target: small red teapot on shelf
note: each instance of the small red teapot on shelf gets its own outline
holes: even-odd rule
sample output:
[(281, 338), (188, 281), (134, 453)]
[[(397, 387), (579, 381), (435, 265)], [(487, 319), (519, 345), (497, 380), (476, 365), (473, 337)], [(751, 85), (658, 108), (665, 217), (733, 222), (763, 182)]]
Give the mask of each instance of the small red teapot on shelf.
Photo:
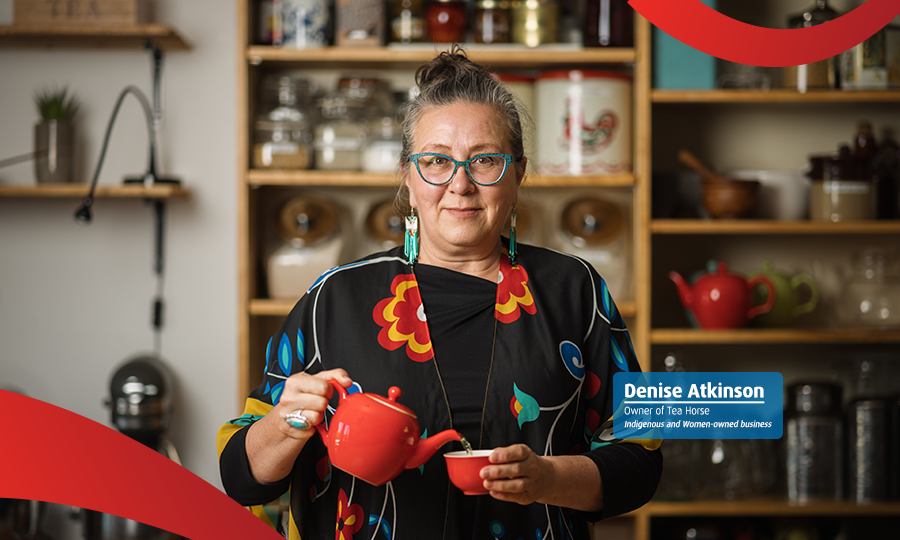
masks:
[(341, 384), (334, 380), (329, 380), (340, 396), (337, 409), (331, 420), (329, 430), (319, 423), (316, 427), (327, 449), (332, 465), (369, 483), (378, 486), (390, 481), (406, 469), (411, 469), (421, 466), (443, 445), (452, 440), (460, 440), (460, 434), (452, 429), (443, 431), (425, 439), (421, 439), (416, 415), (408, 408), (397, 402), (401, 395), (399, 387), (390, 387), (387, 398), (371, 393), (356, 393), (351, 395)]
[[(671, 271), (668, 276), (676, 285), (680, 299), (685, 308), (692, 313), (700, 327), (706, 329), (731, 329), (742, 328), (754, 317), (770, 311), (775, 301), (775, 289), (770, 279), (764, 275), (755, 276), (749, 280), (737, 273), (729, 273), (725, 262), (719, 262), (716, 272), (709, 272), (700, 276), (691, 285), (677, 272)], [(756, 284), (761, 284), (769, 290), (765, 304), (752, 306), (753, 289)]]

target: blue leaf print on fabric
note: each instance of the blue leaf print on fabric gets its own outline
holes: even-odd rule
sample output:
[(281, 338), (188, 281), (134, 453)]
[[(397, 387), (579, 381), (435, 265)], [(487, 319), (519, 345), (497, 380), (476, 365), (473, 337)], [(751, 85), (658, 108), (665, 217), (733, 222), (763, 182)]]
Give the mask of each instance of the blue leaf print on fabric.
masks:
[(492, 521), (489, 526), (491, 536), (496, 539), (502, 538), (505, 533), (505, 529), (501, 522), (497, 521)]
[(533, 421), (537, 419), (540, 413), (540, 408), (538, 403), (533, 397), (519, 389), (514, 382), (514, 391), (515, 397), (512, 404), (512, 410), (518, 421), (518, 425), (521, 430), (524, 423)]
[(604, 309), (611, 323), (616, 317), (616, 306), (608, 290), (607, 284), (604, 279), (601, 278), (601, 297)]
[(272, 401), (273, 405), (277, 405), (279, 403), (280, 399), (285, 383), (282, 381), (272, 388)]
[(613, 353), (613, 357), (615, 361), (617, 366), (624, 371), (628, 373), (629, 369), (628, 364), (625, 356), (621, 350), (617, 341), (613, 335), (610, 339), (611, 343), (611, 349)]
[[(387, 538), (391, 538), (390, 529), (389, 525), (385, 519), (381, 518), (381, 529)], [(370, 526), (376, 524), (379, 520), (379, 516), (374, 514), (370, 514), (368, 520), (368, 525)]]
[(264, 375), (268, 370), (268, 363), (270, 358), (271, 344), (272, 346), (273, 337), (270, 337), (267, 344), (266, 349), (265, 361), (264, 370)]
[(271, 390), (269, 381), (267, 381), (266, 384), (266, 386), (264, 394), (268, 394), (270, 391)]
[(583, 380), (585, 372), (585, 367), (581, 352), (577, 346), (570, 341), (562, 341), (559, 346), (559, 351), (563, 361), (567, 369), (577, 380)]
[(302, 331), (298, 328), (297, 335), (297, 356), (301, 364), (305, 366), (305, 340)]
[(537, 540), (541, 540), (543, 538), (543, 534), (541, 530), (540, 529), (536, 529), (535, 532), (535, 536)]
[[(427, 438), (427, 427), (422, 433), (420, 436), (421, 440)], [(418, 467), (420, 474), (424, 474), (424, 464)]]
[(240, 417), (236, 419), (229, 421), (230, 424), (237, 425), (245, 427), (250, 425), (259, 419), (263, 418), (263, 415), (254, 415), (245, 413)]
[(290, 342), (286, 334), (282, 334), (279, 346), (278, 355), (278, 362), (281, 369), (285, 375), (291, 375), (292, 358), (292, 354)]

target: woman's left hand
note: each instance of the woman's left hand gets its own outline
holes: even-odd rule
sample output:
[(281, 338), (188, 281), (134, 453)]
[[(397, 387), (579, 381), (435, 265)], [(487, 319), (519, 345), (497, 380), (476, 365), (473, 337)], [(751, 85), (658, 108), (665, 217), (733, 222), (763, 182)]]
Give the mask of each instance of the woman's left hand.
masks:
[(546, 497), (554, 478), (554, 467), (551, 461), (535, 454), (527, 445), (517, 444), (508, 447), (498, 448), (494, 450), (490, 457), (491, 465), (484, 467), (480, 474), (486, 488), (490, 490), (490, 495), (499, 500), (514, 502), (525, 505), (538, 501)]

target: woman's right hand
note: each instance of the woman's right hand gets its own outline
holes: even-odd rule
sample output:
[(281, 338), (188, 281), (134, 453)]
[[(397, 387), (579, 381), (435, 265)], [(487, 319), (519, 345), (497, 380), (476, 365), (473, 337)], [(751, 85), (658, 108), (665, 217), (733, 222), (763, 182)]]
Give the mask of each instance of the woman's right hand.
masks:
[[(314, 374), (298, 373), (293, 375), (286, 380), (279, 403), (273, 412), (281, 420), (278, 424), (280, 431), (285, 435), (291, 438), (301, 440), (309, 439), (315, 432), (314, 427), (323, 421), (327, 406), (334, 393), (334, 389), (328, 380), (333, 379), (346, 388), (354, 383), (345, 370), (341, 369), (333, 369)], [(291, 413), (301, 415), (308, 420), (309, 428), (303, 429), (289, 425), (284, 416)]]

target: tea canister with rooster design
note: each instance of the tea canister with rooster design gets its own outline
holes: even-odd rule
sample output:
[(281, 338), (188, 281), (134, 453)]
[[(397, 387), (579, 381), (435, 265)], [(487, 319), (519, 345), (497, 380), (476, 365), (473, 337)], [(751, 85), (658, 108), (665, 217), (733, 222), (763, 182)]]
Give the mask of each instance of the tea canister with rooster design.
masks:
[(610, 71), (580, 70), (555, 70), (541, 73), (535, 85), (537, 106), (536, 124), (541, 126), (537, 139), (537, 157), (538, 173), (548, 175), (597, 175), (630, 173), (632, 168), (632, 80), (629, 74)]

